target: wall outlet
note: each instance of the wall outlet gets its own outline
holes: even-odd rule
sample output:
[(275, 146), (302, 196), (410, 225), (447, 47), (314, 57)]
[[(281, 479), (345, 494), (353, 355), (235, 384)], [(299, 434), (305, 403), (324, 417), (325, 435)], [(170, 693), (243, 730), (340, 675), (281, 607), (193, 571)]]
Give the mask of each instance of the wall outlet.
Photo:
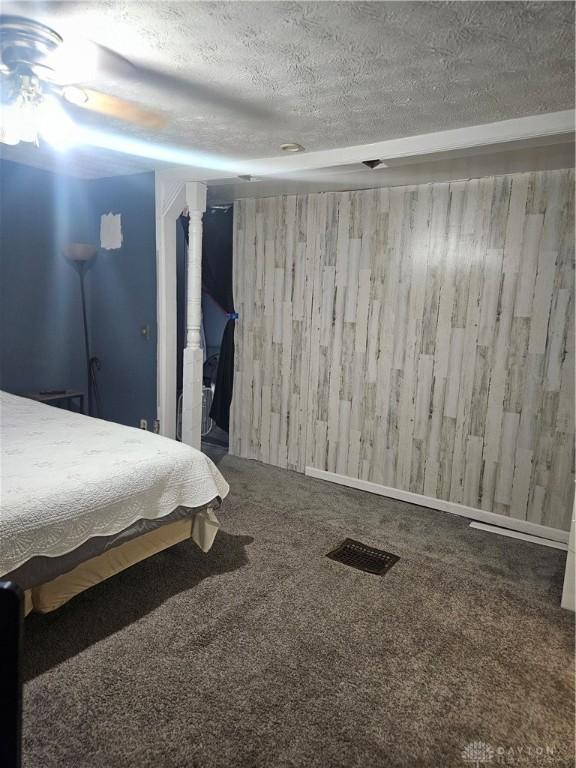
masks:
[(160, 423), (158, 419), (155, 419), (153, 422), (153, 431), (155, 434), (159, 434), (160, 430)]
[(148, 428), (148, 423), (146, 419), (140, 419), (139, 425), (140, 429), (145, 430), (149, 429)]

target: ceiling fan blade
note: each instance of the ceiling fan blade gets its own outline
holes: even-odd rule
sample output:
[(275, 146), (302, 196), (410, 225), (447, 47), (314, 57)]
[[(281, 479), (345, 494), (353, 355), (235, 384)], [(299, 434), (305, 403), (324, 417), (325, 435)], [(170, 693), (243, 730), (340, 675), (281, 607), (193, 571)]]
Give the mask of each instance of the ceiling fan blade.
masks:
[(187, 77), (171, 74), (147, 65), (131, 61), (111, 49), (96, 43), (99, 54), (99, 62), (103, 70), (109, 73), (126, 79), (135, 80), (189, 99), (233, 112), (238, 115), (258, 120), (276, 121), (278, 115), (269, 107), (258, 103), (245, 100), (219, 86), (210, 85), (193, 80)]
[[(165, 115), (142, 107), (136, 103), (126, 100), (88, 88), (77, 88), (64, 88), (61, 93), (65, 101), (75, 107), (115, 118), (126, 122), (133, 123), (148, 129), (159, 129), (165, 127), (169, 122)], [(86, 97), (82, 101), (82, 95)]]
[[(131, 61), (111, 48), (71, 35), (65, 39), (45, 24), (30, 19), (0, 15), (0, 67), (9, 72), (18, 68), (29, 70), (43, 82), (62, 87), (67, 85), (97, 82), (102, 74), (128, 80), (182, 97), (194, 103), (202, 103), (254, 121), (276, 123), (280, 120), (280, 114), (269, 105), (243, 99), (228, 89), (164, 71), (143, 63)], [(150, 114), (142, 109), (138, 114), (138, 107), (120, 106), (129, 103), (104, 94), (100, 94), (84, 103), (74, 105), (135, 122), (145, 122), (152, 126)], [(286, 124), (286, 114), (282, 121)]]

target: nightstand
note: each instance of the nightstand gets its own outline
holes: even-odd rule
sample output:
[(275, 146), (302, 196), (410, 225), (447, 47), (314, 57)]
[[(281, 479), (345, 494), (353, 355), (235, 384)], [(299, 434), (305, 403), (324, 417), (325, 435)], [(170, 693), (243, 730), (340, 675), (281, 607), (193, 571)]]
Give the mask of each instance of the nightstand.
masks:
[(67, 402), (67, 410), (73, 410), (71, 406), (74, 399), (79, 403), (77, 407), (78, 412), (84, 414), (84, 403), (85, 395), (82, 391), (66, 390), (44, 390), (39, 392), (23, 393), (21, 396), (40, 402), (51, 404), (55, 404), (59, 402)]

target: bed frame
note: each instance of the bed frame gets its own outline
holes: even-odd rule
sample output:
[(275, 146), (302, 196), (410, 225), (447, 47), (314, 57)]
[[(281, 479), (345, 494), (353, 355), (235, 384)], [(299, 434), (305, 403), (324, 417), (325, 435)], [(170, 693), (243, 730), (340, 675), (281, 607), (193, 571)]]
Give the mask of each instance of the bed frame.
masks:
[(82, 592), (139, 562), (183, 541), (193, 538), (205, 552), (209, 549), (216, 532), (211, 525), (210, 514), (213, 508), (209, 507), (205, 510), (209, 515), (199, 514), (164, 525), (130, 540), (81, 563), (71, 570), (47, 582), (25, 591), (25, 614), (32, 612), (47, 613), (55, 610)]

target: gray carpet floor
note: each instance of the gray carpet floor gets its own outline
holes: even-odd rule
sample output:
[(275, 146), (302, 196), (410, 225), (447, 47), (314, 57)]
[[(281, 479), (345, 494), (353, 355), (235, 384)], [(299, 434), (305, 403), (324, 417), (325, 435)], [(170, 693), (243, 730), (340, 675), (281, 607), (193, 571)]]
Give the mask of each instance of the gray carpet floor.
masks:
[[(226, 456), (219, 463), (233, 490), (219, 514), (223, 526), (210, 553), (204, 555), (190, 542), (182, 543), (82, 594), (54, 614), (26, 619), (25, 768), (234, 768), (470, 767), (463, 750), (478, 741), (495, 751), (488, 765), (573, 766), (573, 615), (559, 608), (565, 553), (470, 529), (465, 519), (343, 488), (278, 469)], [(324, 554), (348, 536), (401, 556), (384, 578), (363, 573), (329, 560)], [(497, 755), (506, 749), (506, 763)]]

